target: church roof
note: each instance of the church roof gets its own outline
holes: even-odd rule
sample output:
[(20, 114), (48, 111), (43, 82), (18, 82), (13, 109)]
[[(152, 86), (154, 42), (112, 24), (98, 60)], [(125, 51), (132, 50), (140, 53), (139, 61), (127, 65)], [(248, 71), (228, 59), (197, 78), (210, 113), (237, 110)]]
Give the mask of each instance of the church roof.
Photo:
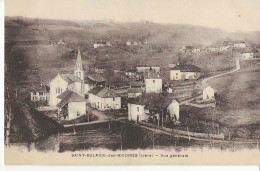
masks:
[(119, 97), (119, 96), (116, 92), (115, 90), (110, 89), (106, 87), (96, 87), (88, 92), (90, 93), (88, 94), (92, 94), (102, 98), (106, 98)]
[(70, 84), (76, 82), (82, 82), (82, 80), (73, 74), (59, 74), (60, 77), (64, 80)]
[(60, 108), (67, 104), (67, 103), (72, 102), (83, 102), (86, 100), (83, 98), (78, 94), (72, 91), (68, 90), (67, 90), (58, 96), (56, 97), (62, 100), (56, 105), (56, 106)]

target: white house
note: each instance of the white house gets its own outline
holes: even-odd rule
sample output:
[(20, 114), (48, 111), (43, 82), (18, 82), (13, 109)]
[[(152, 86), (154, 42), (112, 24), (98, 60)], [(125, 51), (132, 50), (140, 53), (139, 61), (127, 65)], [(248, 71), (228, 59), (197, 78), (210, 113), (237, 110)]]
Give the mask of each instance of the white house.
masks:
[(242, 52), (241, 55), (240, 59), (243, 60), (253, 59), (254, 55), (254, 53), (252, 52)]
[(89, 94), (89, 101), (92, 107), (102, 111), (104, 110), (115, 109), (121, 109), (121, 97), (113, 90), (106, 87), (96, 87), (91, 90), (90, 90), (88, 94)]
[(214, 89), (210, 86), (209, 86), (203, 89), (203, 100), (206, 101), (210, 101), (215, 99), (214, 94)]
[(94, 48), (96, 48), (108, 46), (112, 46), (109, 42), (99, 41), (95, 43), (94, 44)]
[(234, 47), (237, 48), (246, 48), (246, 43), (242, 41), (241, 42), (235, 43), (234, 42)]
[(67, 90), (58, 96), (57, 97), (59, 103), (56, 105), (58, 108), (58, 113), (59, 117), (65, 119), (65, 120), (69, 120), (74, 119), (85, 114), (86, 114), (86, 103), (84, 98), (83, 98), (78, 94), (72, 91), (68, 90)]
[(78, 49), (78, 52), (76, 64), (74, 70), (74, 74), (59, 74), (58, 72), (58, 75), (50, 81), (50, 98), (49, 103), (51, 106), (55, 106), (58, 104), (58, 100), (57, 96), (61, 94), (68, 89), (71, 91), (75, 92), (81, 96), (82, 97), (84, 97), (85, 93), (84, 87), (85, 89), (84, 81), (85, 73), (81, 59), (80, 51)]
[(34, 88), (33, 89), (31, 92), (31, 101), (35, 101), (33, 102), (40, 101), (48, 101), (49, 99), (49, 91), (50, 89), (47, 85), (41, 84), (39, 85), (38, 85)]
[[(143, 120), (147, 120), (149, 118), (158, 120), (162, 120), (159, 118), (163, 117), (164, 119), (169, 118), (177, 120), (179, 119), (179, 102), (173, 99), (170, 99), (166, 97), (164, 98), (159, 96), (159, 95), (150, 94), (148, 95), (143, 95), (133, 100), (128, 103), (128, 120), (138, 122)], [(160, 101), (162, 105), (161, 106), (157, 103)], [(160, 113), (164, 110), (164, 114)]]
[(180, 111), (179, 106), (180, 105), (179, 102), (176, 100), (172, 100), (168, 106), (167, 107), (167, 111), (169, 115), (170, 118), (175, 118), (173, 119), (179, 120), (179, 109)]
[(200, 76), (201, 72), (201, 68), (197, 67), (198, 66), (187, 64), (180, 64), (182, 65), (178, 65), (170, 69), (170, 80), (179, 80), (192, 79), (196, 79)]
[(149, 73), (145, 76), (144, 81), (145, 79), (145, 85), (146, 93), (161, 93), (162, 91), (162, 79), (158, 73), (154, 72), (147, 72)]

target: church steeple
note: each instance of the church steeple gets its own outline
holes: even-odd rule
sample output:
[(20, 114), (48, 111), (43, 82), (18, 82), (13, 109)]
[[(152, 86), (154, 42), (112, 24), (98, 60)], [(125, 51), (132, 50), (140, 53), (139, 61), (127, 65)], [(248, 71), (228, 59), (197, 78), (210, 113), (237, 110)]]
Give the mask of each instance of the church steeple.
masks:
[(80, 49), (78, 48), (77, 60), (75, 65), (74, 74), (75, 75), (80, 78), (80, 79), (84, 81), (84, 71), (83, 62), (82, 64)]

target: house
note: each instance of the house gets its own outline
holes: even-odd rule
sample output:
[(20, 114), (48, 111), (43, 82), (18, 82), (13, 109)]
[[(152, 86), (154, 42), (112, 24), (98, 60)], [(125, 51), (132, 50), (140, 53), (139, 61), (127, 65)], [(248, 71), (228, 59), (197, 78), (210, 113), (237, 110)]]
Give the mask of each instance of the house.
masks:
[(203, 101), (210, 101), (215, 99), (214, 94), (214, 89), (210, 86), (209, 86), (203, 89)]
[(201, 49), (197, 48), (193, 48), (192, 51), (192, 53), (196, 53), (201, 52)]
[(159, 121), (165, 121), (169, 119), (172, 120), (178, 120), (179, 118), (179, 102), (171, 97), (167, 96), (164, 96), (156, 94), (150, 94), (152, 93), (144, 95), (143, 95), (129, 101), (128, 106), (128, 120), (137, 122), (150, 119), (154, 120), (159, 126)]
[(162, 79), (158, 73), (154, 72), (147, 72), (149, 73), (145, 76), (144, 81), (145, 79), (145, 85), (146, 93), (161, 93), (162, 91)]
[(224, 45), (219, 47), (219, 51), (228, 51), (230, 47), (229, 45)]
[(234, 42), (234, 47), (237, 48), (246, 48), (246, 43), (242, 41), (239, 42), (235, 43)]
[(91, 90), (90, 90), (88, 94), (89, 94), (89, 101), (92, 107), (102, 111), (104, 110), (115, 109), (121, 109), (121, 98), (115, 91), (115, 90), (110, 89), (106, 87), (96, 87)]
[(211, 47), (207, 47), (206, 50), (206, 51), (210, 52), (214, 52), (219, 51), (219, 47), (209, 46)]
[(40, 101), (48, 101), (49, 99), (49, 94), (50, 88), (48, 86), (41, 83), (41, 84), (35, 87), (31, 93), (31, 101), (35, 101), (33, 102)]
[(85, 73), (83, 65), (81, 59), (80, 50), (78, 50), (77, 60), (75, 66), (74, 70), (74, 74), (59, 74), (58, 72), (58, 75), (50, 81), (50, 96), (49, 103), (51, 106), (55, 106), (58, 104), (58, 100), (57, 96), (61, 94), (68, 89), (71, 91), (75, 92), (81, 96), (82, 97), (84, 97), (85, 93), (84, 86), (85, 88), (84, 81)]
[(95, 73), (96, 74), (90, 74), (85, 77), (85, 94), (86, 94), (92, 89), (97, 86), (99, 86), (104, 87), (106, 83), (106, 79), (104, 78), (99, 74)]
[(95, 67), (95, 69), (94, 69), (96, 73), (102, 74), (106, 72), (106, 69), (105, 68), (101, 68)]
[(94, 48), (96, 48), (108, 46), (108, 47), (111, 46), (113, 46), (108, 42), (103, 41), (99, 41), (95, 43), (94, 44)]
[(170, 80), (182, 80), (191, 79), (195, 79), (199, 78), (200, 75), (202, 70), (198, 67), (194, 65), (188, 64), (181, 64), (179, 65), (178, 65), (170, 69)]
[(129, 77), (132, 77), (136, 75), (137, 69), (136, 68), (132, 68), (130, 69), (129, 69), (125, 71), (125, 75)]
[(141, 72), (145, 73), (144, 72), (154, 71), (158, 73), (160, 73), (160, 67), (158, 66), (137, 66), (136, 68), (137, 72), (141, 73)]
[(128, 88), (128, 98), (135, 98), (143, 94), (141, 93), (144, 93), (144, 88), (134, 87), (132, 88)]
[(58, 102), (58, 104), (56, 105), (58, 108), (58, 116), (63, 119), (68, 120), (74, 119), (83, 115), (86, 114), (86, 103), (84, 98), (83, 98), (78, 94), (72, 91), (68, 90), (65, 91), (57, 96)]
[(242, 60), (244, 60), (253, 59), (254, 55), (254, 53), (252, 52), (242, 52), (240, 58)]
[(192, 52), (193, 47), (191, 46), (182, 46), (181, 51), (181, 52), (186, 53)]

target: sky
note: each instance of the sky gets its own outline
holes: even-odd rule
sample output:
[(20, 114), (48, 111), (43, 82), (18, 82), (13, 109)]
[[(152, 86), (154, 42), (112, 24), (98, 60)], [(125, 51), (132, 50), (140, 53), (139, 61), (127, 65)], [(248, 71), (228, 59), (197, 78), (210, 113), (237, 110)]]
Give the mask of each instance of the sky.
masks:
[(5, 16), (21, 16), (33, 18), (55, 19), (74, 20), (91, 20), (114, 19), (123, 22), (134, 22), (142, 20), (150, 20), (159, 23), (187, 24), (218, 28), (231, 32), (236, 31), (260, 31), (260, 0), (5, 0)]

